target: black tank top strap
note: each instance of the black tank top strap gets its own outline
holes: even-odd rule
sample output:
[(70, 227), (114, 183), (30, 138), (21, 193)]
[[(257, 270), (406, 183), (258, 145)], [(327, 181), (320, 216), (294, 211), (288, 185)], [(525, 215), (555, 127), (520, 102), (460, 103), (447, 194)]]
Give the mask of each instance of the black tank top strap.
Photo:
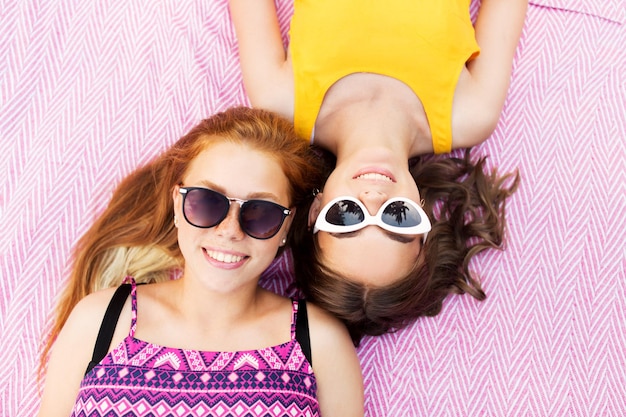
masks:
[(295, 334), (296, 339), (300, 345), (303, 352), (310, 365), (312, 365), (312, 360), (310, 338), (309, 329), (307, 308), (305, 299), (297, 299), (297, 314), (295, 326), (296, 327)]
[(124, 305), (133, 286), (129, 283), (125, 283), (118, 287), (113, 296), (108, 306), (101, 324), (93, 352), (92, 359), (89, 363), (85, 373), (86, 374), (102, 360), (106, 355), (109, 349), (118, 320)]

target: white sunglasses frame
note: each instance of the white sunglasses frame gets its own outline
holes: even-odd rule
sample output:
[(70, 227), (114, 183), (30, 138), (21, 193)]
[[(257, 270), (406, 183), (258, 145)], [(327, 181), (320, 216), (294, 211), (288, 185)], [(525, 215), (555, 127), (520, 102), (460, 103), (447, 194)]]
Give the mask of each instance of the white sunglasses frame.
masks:
[[(314, 234), (320, 231), (324, 231), (330, 233), (348, 233), (359, 230), (370, 225), (375, 225), (380, 227), (385, 230), (395, 233), (405, 235), (415, 235), (424, 234), (423, 240), (425, 241), (427, 234), (432, 228), (429, 218), (421, 206), (414, 201), (403, 197), (393, 197), (384, 202), (380, 207), (376, 215), (371, 215), (361, 200), (350, 196), (341, 196), (332, 200), (321, 209), (317, 217), (313, 230)], [(404, 202), (416, 209), (422, 220), (417, 226), (405, 227), (392, 226), (382, 221), (383, 210), (391, 203), (396, 201)], [(340, 226), (329, 223), (325, 218), (326, 214), (334, 204), (343, 200), (347, 200), (355, 203), (362, 209), (364, 216), (364, 220), (357, 224), (346, 226)]]

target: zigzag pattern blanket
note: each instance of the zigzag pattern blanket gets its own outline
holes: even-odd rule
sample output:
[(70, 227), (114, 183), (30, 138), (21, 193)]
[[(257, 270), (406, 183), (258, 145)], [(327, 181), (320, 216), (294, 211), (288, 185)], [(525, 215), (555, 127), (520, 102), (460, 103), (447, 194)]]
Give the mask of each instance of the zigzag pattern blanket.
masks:
[[(474, 152), (490, 155), (490, 164), (504, 170), (520, 169), (522, 184), (508, 205), (507, 250), (480, 255), (470, 266), (481, 278), (489, 298), (480, 304), (466, 296), (450, 297), (439, 317), (424, 319), (397, 333), (366, 339), (359, 349), (365, 379), (367, 416), (614, 416), (626, 414), (626, 52), (626, 4), (624, 0), (534, 0), (531, 4), (515, 62), (509, 97), (495, 133)], [(246, 103), (237, 58), (236, 41), (225, 0), (155, 1), (0, 0), (0, 247), (0, 416), (32, 416), (40, 403), (36, 372), (41, 337), (50, 324), (49, 313), (68, 274), (68, 261), (72, 246), (105, 206), (115, 185), (126, 173), (155, 156), (200, 119), (229, 106)], [(278, 3), (281, 27), (286, 34), (292, 10), (290, 0)], [(273, 267), (276, 274), (288, 271), (289, 258), (281, 258)]]

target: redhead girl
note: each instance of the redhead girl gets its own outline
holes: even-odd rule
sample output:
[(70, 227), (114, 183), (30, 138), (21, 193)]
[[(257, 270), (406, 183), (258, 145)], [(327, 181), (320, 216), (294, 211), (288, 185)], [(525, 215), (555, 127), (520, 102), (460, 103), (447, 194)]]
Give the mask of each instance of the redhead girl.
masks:
[[(318, 171), (307, 144), (297, 139), (290, 124), (267, 111), (235, 108), (203, 121), (154, 161), (130, 174), (117, 188), (109, 206), (83, 238), (77, 249), (74, 271), (57, 311), (57, 317), (48, 348), (53, 344), (39, 416), (205, 415), (292, 416), (363, 416), (363, 389), (359, 363), (347, 330), (337, 319), (304, 300), (285, 298), (258, 287), (259, 277), (287, 242), (294, 214), (311, 193)], [(92, 292), (128, 274), (133, 273), (121, 287)], [(178, 266), (183, 274), (171, 280), (171, 271)]]

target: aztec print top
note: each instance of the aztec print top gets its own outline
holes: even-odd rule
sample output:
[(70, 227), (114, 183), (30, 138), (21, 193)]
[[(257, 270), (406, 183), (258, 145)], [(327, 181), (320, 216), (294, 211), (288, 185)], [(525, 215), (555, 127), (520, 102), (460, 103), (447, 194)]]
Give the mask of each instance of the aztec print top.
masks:
[(136, 284), (131, 278), (132, 323), (128, 336), (87, 373), (81, 383), (78, 396), (71, 416), (189, 416), (250, 417), (261, 416), (282, 417), (305, 416), (319, 416), (319, 406), (316, 396), (317, 386), (312, 368), (295, 336), (298, 301), (293, 301), (291, 332), (291, 340), (280, 345), (256, 350), (236, 352), (207, 352), (165, 347), (145, 342), (134, 338), (137, 313)]

